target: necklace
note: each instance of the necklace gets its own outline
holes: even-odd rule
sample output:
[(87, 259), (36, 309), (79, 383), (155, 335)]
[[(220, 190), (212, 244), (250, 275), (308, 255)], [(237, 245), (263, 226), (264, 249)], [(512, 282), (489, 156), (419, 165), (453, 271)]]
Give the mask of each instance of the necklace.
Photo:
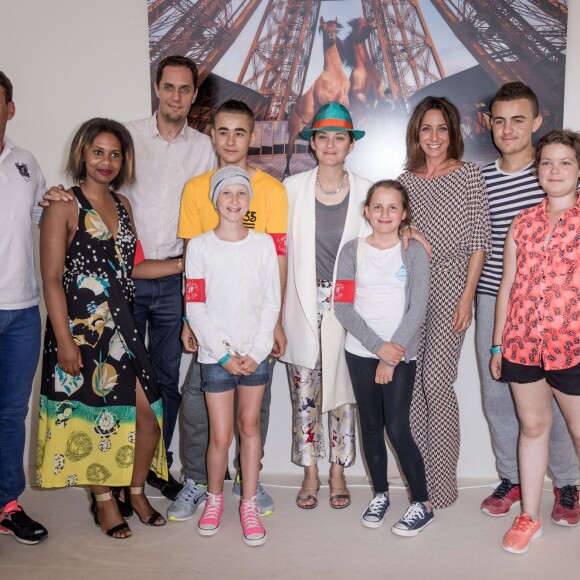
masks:
[(345, 170), (344, 173), (343, 178), (341, 183), (337, 189), (333, 191), (328, 191), (323, 188), (319, 180), (318, 171), (316, 175), (316, 185), (324, 195), (329, 195), (329, 196), (337, 194), (343, 190), (346, 184), (348, 176), (348, 174)]

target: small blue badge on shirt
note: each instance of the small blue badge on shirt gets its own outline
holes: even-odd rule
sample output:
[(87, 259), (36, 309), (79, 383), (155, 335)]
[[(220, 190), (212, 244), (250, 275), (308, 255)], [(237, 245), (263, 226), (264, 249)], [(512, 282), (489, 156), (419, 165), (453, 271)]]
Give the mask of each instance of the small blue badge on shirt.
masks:
[(18, 163), (18, 162), (14, 164), (18, 170), (20, 174), (25, 180), (27, 182), (29, 182), (30, 178), (30, 176), (28, 168), (26, 163)]
[(406, 282), (407, 277), (405, 265), (403, 263), (400, 268), (395, 274), (395, 276), (398, 280), (402, 282)]

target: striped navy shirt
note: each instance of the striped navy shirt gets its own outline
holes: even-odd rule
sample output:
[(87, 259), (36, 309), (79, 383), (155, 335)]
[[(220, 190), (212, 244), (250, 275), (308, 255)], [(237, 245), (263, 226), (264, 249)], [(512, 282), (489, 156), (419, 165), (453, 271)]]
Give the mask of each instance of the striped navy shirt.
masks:
[(482, 168), (482, 173), (486, 182), (491, 223), (492, 252), (490, 258), (485, 262), (477, 288), (477, 293), (497, 296), (502, 275), (504, 242), (510, 225), (513, 219), (520, 211), (538, 204), (544, 199), (545, 195), (539, 184), (537, 177), (532, 172), (532, 162), (521, 171), (516, 173), (505, 173), (499, 167), (498, 160)]

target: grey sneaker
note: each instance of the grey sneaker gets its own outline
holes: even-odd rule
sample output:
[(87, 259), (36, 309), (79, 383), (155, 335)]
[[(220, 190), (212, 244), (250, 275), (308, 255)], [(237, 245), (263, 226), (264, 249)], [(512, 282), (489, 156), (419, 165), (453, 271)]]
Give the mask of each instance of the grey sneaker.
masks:
[[(260, 517), (270, 515), (274, 512), (275, 508), (274, 502), (270, 495), (265, 491), (260, 481), (258, 482), (257, 493), (257, 502), (259, 514)], [(242, 482), (238, 473), (235, 479), (232, 491), (233, 497), (238, 500), (242, 500)]]
[(362, 514), (361, 518), (361, 522), (363, 526), (371, 528), (378, 528), (382, 526), (384, 522), (384, 517), (390, 506), (389, 496), (384, 493), (377, 493), (368, 505)]
[(207, 485), (198, 484), (192, 479), (186, 479), (182, 489), (179, 493), (174, 501), (167, 510), (167, 519), (171, 521), (185, 521), (193, 517), (199, 505), (205, 504), (207, 489)]

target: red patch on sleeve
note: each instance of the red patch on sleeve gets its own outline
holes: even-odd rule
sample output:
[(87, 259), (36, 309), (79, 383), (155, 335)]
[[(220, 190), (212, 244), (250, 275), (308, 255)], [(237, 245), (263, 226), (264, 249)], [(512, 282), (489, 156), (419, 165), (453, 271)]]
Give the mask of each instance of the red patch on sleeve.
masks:
[(144, 261), (145, 257), (142, 245), (140, 241), (141, 240), (137, 240), (136, 245), (136, 247), (134, 259), (134, 266), (135, 266)]
[(205, 288), (205, 279), (187, 279), (186, 284), (186, 302), (200, 302), (205, 303), (206, 299)]
[(355, 291), (355, 280), (337, 280), (335, 284), (334, 294), (334, 298), (335, 302), (343, 302), (354, 303)]
[(276, 251), (277, 255), (281, 256), (285, 256), (287, 252), (286, 249), (286, 244), (287, 234), (276, 234), (270, 233), (269, 235), (271, 236), (275, 244)]

